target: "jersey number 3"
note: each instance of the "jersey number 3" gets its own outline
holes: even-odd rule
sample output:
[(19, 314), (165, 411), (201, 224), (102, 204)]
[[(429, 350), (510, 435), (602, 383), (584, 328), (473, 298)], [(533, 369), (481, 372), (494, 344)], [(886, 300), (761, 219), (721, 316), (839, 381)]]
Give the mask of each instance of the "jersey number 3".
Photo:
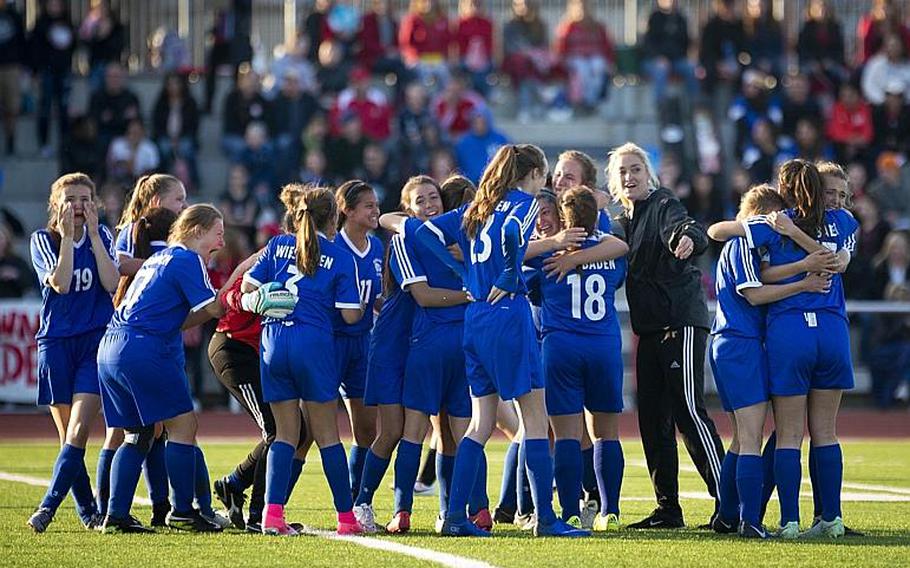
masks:
[[(488, 260), (492, 253), (492, 241), (488, 232), (495, 218), (491, 215), (479, 232), (479, 239), (473, 239), (470, 242), (470, 254), (472, 264), (479, 264)], [(478, 240), (480, 243), (480, 251), (475, 250), (475, 245)]]
[(606, 282), (603, 276), (599, 274), (591, 274), (584, 278), (584, 300), (582, 304), (582, 277), (576, 273), (567, 276), (567, 283), (572, 287), (572, 318), (581, 320), (583, 311), (585, 318), (591, 321), (599, 321), (604, 318), (607, 312), (606, 302), (604, 296), (607, 290)]

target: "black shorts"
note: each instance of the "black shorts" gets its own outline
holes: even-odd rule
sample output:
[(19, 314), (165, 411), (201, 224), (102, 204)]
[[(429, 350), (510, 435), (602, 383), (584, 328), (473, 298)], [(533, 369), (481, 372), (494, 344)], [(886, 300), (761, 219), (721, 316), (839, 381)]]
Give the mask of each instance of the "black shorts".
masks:
[(276, 429), (274, 419), (269, 404), (264, 401), (262, 393), (258, 350), (245, 343), (232, 339), (222, 332), (216, 332), (209, 343), (208, 352), (209, 358), (218, 379), (254, 420), (261, 431), (264, 439), (274, 438)]

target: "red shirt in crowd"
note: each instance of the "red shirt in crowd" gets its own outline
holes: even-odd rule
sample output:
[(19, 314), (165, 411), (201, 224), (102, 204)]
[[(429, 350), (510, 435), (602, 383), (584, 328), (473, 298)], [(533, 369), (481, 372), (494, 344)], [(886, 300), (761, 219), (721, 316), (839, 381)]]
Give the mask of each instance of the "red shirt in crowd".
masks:
[(481, 15), (477, 15), (459, 19), (455, 34), (455, 40), (457, 44), (459, 58), (470, 70), (480, 71), (486, 69), (491, 65), (493, 54), (493, 25), (491, 20)]
[(230, 338), (244, 343), (259, 351), (261, 331), (261, 319), (259, 315), (243, 311), (241, 307), (241, 292), (242, 278), (237, 278), (227, 291), (221, 297), (221, 301), (226, 313), (218, 321), (216, 331), (226, 333)]
[[(859, 20), (857, 27), (857, 64), (863, 65), (881, 49), (884, 40), (883, 23), (874, 19), (868, 13)], [(905, 52), (910, 53), (910, 27), (902, 23), (896, 31), (902, 39), (905, 47)]]
[(384, 141), (391, 135), (391, 128), (392, 109), (382, 92), (374, 88), (369, 88), (363, 96), (358, 96), (355, 88), (348, 88), (340, 93), (330, 112), (330, 123), (333, 135), (340, 136), (341, 130), (342, 116), (348, 112), (354, 112), (360, 119), (364, 135), (375, 141)]
[(871, 144), (874, 135), (872, 114), (870, 106), (863, 101), (851, 108), (839, 101), (834, 103), (827, 126), (827, 135), (834, 143)]
[[(377, 61), (393, 49), (397, 49), (398, 35), (398, 23), (388, 16), (384, 17), (384, 22), (380, 22), (380, 16), (375, 12), (369, 12), (363, 16), (359, 36), (360, 51), (359, 55), (359, 64), (371, 70)], [(388, 30), (387, 38), (383, 36), (381, 24), (388, 25)]]
[(433, 116), (441, 126), (451, 137), (456, 138), (469, 130), (471, 117), (475, 109), (483, 108), (485, 102), (480, 95), (472, 91), (465, 91), (453, 101), (443, 92), (434, 99), (431, 106)]
[(404, 61), (409, 65), (416, 65), (422, 58), (433, 57), (443, 61), (447, 59), (452, 34), (449, 29), (449, 21), (443, 17), (438, 18), (431, 22), (427, 22), (421, 15), (410, 13), (402, 19), (399, 30), (399, 47)]
[(563, 58), (574, 56), (580, 56), (587, 57), (599, 55), (604, 57), (608, 61), (612, 63), (615, 59), (614, 47), (603, 25), (598, 22), (589, 25), (583, 22), (562, 22), (557, 29), (555, 50), (557, 55)]

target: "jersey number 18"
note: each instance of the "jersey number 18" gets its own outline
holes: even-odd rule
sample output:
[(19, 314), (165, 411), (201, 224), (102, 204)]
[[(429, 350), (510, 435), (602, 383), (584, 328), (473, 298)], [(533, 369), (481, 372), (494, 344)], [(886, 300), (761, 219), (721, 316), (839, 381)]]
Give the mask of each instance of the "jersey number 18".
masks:
[[(574, 272), (567, 277), (567, 282), (572, 288), (572, 318), (581, 320), (583, 311), (585, 318), (591, 321), (599, 321), (604, 318), (607, 312), (606, 300), (604, 296), (607, 290), (606, 282), (603, 276), (599, 274), (590, 274), (584, 278), (584, 285), (582, 286), (582, 276)], [(584, 288), (584, 302), (582, 302), (582, 287)]]

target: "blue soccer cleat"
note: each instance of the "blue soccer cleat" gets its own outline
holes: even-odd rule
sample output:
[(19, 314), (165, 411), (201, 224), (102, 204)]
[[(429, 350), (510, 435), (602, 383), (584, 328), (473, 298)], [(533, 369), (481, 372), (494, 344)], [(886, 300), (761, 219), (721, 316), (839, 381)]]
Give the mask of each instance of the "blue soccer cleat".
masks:
[(458, 523), (454, 523), (447, 520), (443, 523), (440, 534), (444, 536), (467, 537), (490, 537), (491, 533), (484, 530), (478, 527), (473, 523), (465, 519)]
[(553, 523), (546, 525), (542, 524), (539, 520), (534, 529), (534, 535), (540, 537), (555, 537), (576, 538), (587, 537), (591, 535), (590, 531), (576, 528), (565, 522), (560, 519), (556, 519)]

